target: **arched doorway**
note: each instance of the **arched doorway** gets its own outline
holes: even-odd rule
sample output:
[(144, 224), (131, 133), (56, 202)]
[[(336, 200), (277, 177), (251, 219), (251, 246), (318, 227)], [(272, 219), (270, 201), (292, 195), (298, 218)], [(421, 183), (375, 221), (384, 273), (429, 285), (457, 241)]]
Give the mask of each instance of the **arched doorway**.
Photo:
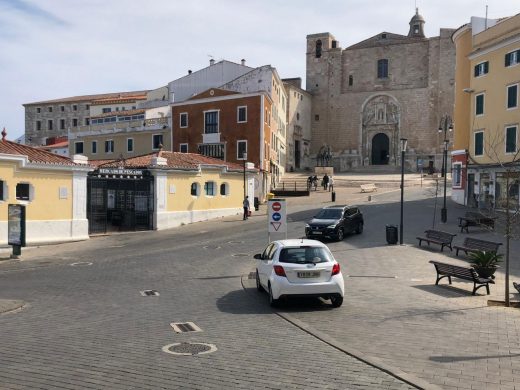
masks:
[(389, 161), (390, 147), (389, 137), (383, 133), (378, 133), (373, 137), (372, 141), (372, 145), (371, 152), (372, 150), (371, 161), (372, 165), (387, 165)]

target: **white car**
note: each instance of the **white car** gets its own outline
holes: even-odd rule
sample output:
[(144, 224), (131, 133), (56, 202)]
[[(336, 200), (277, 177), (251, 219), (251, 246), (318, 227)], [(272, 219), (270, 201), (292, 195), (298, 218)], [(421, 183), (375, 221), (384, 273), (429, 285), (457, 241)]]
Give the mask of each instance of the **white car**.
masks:
[(319, 241), (306, 239), (272, 241), (262, 253), (253, 255), (258, 261), (256, 269), (256, 284), (259, 291), (266, 290), (269, 295), (270, 305), (275, 306), (281, 297), (296, 296), (315, 296), (330, 299), (333, 307), (339, 307), (343, 304), (344, 290), (344, 281), (339, 265), (326, 245)]

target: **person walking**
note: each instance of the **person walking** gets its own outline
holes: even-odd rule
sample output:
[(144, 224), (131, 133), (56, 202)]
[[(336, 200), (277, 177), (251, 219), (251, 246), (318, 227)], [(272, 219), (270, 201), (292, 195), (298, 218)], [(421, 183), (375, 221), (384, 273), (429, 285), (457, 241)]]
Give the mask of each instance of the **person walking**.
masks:
[(334, 180), (332, 176), (330, 176), (329, 181), (329, 192), (334, 191)]
[(317, 189), (318, 184), (318, 180), (317, 175), (314, 175), (313, 180), (313, 184), (315, 192)]
[(326, 173), (323, 178), (323, 186), (324, 190), (328, 190), (327, 189), (329, 182), (329, 177)]
[(244, 208), (243, 220), (247, 220), (249, 215), (250, 206), (250, 202), (249, 201), (248, 196), (246, 196), (243, 202), (243, 210)]

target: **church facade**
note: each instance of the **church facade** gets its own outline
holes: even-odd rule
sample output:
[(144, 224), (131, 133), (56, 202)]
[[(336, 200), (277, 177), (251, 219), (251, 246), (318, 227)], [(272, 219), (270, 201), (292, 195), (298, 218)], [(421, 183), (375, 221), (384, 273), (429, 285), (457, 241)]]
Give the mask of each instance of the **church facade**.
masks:
[[(446, 116), (452, 117), (454, 97), (455, 50), (451, 37), (453, 29), (441, 29), (438, 37), (426, 38), (424, 32), (425, 19), (417, 12), (410, 21), (410, 29), (407, 36), (385, 32), (343, 49), (333, 35), (329, 33), (307, 35), (306, 72), (306, 90), (312, 94), (312, 133), (311, 154), (316, 157), (318, 162), (327, 156), (328, 165), (333, 165), (336, 171), (348, 171), (363, 166), (386, 165), (400, 165), (400, 138), (408, 139), (405, 168), (414, 171), (431, 167), (441, 171), (445, 134), (438, 129), (442, 118)], [(446, 136), (450, 141), (453, 137), (448, 131)]]

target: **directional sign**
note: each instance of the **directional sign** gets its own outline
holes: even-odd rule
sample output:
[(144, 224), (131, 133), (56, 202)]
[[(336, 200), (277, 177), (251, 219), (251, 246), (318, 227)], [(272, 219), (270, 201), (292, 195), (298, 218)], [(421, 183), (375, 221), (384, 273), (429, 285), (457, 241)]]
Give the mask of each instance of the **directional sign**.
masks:
[(285, 199), (272, 199), (268, 201), (268, 233), (275, 232), (287, 232), (287, 222), (286, 218), (287, 214), (286, 203)]

